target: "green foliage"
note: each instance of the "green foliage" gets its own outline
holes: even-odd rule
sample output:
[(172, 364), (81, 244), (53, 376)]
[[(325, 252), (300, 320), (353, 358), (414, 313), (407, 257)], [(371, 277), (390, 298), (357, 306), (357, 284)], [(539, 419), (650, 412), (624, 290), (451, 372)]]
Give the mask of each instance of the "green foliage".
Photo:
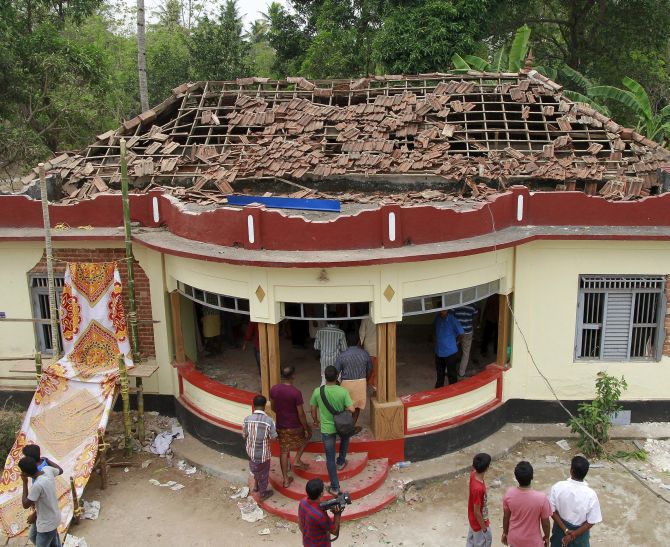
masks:
[(627, 383), (623, 377), (619, 378), (600, 372), (596, 381), (596, 396), (592, 402), (579, 404), (577, 415), (568, 422), (571, 431), (579, 435), (578, 446), (587, 457), (601, 456), (603, 452), (602, 446), (608, 441), (612, 415), (622, 409), (619, 403), (622, 392), (627, 389)]
[(427, 0), (423, 2), (399, 2), (397, 7), (387, 13), (383, 20), (383, 24), (374, 41), (375, 56), (381, 72), (406, 74), (449, 70), (453, 55), (458, 52), (474, 50), (479, 40), (483, 38), (483, 28), (486, 0)]
[(640, 461), (646, 461), (648, 457), (648, 453), (643, 449), (637, 449), (639, 450), (627, 451), (620, 450), (611, 455), (615, 459), (624, 459), (627, 461), (635, 460)]
[(235, 0), (226, 0), (221, 9), (217, 19), (213, 20), (206, 16), (202, 18), (193, 30), (188, 47), (190, 53), (192, 77), (198, 80), (229, 80), (248, 75), (250, 71), (248, 60), (249, 44), (243, 40), (243, 25)]
[(11, 408), (0, 410), (0, 461), (5, 462), (10, 451), (15, 441), (17, 433), (20, 429), (22, 423), (23, 413), (19, 408), (9, 407)]
[(455, 69), (460, 71), (475, 70), (485, 72), (518, 72), (523, 67), (528, 53), (531, 30), (526, 24), (516, 30), (513, 40), (508, 50), (506, 46), (502, 45), (492, 56), (492, 63), (480, 57), (472, 55), (464, 55), (454, 54), (451, 59)]

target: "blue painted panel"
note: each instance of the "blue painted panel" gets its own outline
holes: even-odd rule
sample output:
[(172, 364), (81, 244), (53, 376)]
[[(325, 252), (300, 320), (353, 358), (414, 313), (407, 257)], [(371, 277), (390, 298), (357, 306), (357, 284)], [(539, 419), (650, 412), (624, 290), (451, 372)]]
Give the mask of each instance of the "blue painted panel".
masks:
[(270, 197), (239, 195), (231, 195), (227, 196), (228, 204), (242, 206), (257, 203), (272, 208), (312, 210), (334, 212), (340, 212), (340, 202), (337, 200), (315, 199), (280, 197)]

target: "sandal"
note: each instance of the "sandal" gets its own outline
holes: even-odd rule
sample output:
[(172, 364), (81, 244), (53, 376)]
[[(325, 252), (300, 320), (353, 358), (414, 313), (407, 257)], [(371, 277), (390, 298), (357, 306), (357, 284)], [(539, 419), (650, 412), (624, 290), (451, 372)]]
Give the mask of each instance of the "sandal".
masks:
[(296, 469), (302, 470), (306, 470), (310, 468), (310, 466), (308, 463), (302, 462), (298, 462), (293, 464), (293, 468)]
[(290, 476), (289, 476), (287, 480), (283, 481), (283, 486), (284, 488), (288, 488), (292, 483), (294, 481), (294, 477)]

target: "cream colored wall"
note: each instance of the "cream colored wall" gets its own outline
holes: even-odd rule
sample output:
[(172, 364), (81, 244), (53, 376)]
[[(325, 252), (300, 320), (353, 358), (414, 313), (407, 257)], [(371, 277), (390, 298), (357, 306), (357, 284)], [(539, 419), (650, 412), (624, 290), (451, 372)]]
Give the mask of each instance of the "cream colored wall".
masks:
[[(514, 305), (516, 317), (538, 365), (562, 398), (567, 399), (593, 398), (596, 375), (600, 370), (618, 376), (624, 375), (629, 385), (625, 399), (667, 399), (670, 382), (670, 358), (665, 357), (659, 362), (574, 362), (574, 350), (577, 316), (578, 278), (579, 274), (643, 274), (666, 275), (670, 272), (670, 243), (649, 241), (545, 241), (530, 243), (517, 248)], [(517, 398), (548, 400), (553, 398), (548, 388), (534, 368), (516, 326), (513, 333), (512, 369), (504, 376), (504, 399)]]

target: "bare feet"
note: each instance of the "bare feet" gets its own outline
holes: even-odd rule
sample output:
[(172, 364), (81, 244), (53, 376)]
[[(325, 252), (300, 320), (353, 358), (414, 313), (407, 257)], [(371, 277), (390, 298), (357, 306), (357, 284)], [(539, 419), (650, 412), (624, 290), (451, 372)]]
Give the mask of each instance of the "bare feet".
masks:
[(297, 461), (293, 463), (294, 470), (295, 469), (306, 470), (310, 468), (309, 464), (306, 463), (301, 461)]
[(294, 477), (290, 476), (286, 479), (284, 479), (283, 483), (283, 487), (287, 489), (294, 480)]

